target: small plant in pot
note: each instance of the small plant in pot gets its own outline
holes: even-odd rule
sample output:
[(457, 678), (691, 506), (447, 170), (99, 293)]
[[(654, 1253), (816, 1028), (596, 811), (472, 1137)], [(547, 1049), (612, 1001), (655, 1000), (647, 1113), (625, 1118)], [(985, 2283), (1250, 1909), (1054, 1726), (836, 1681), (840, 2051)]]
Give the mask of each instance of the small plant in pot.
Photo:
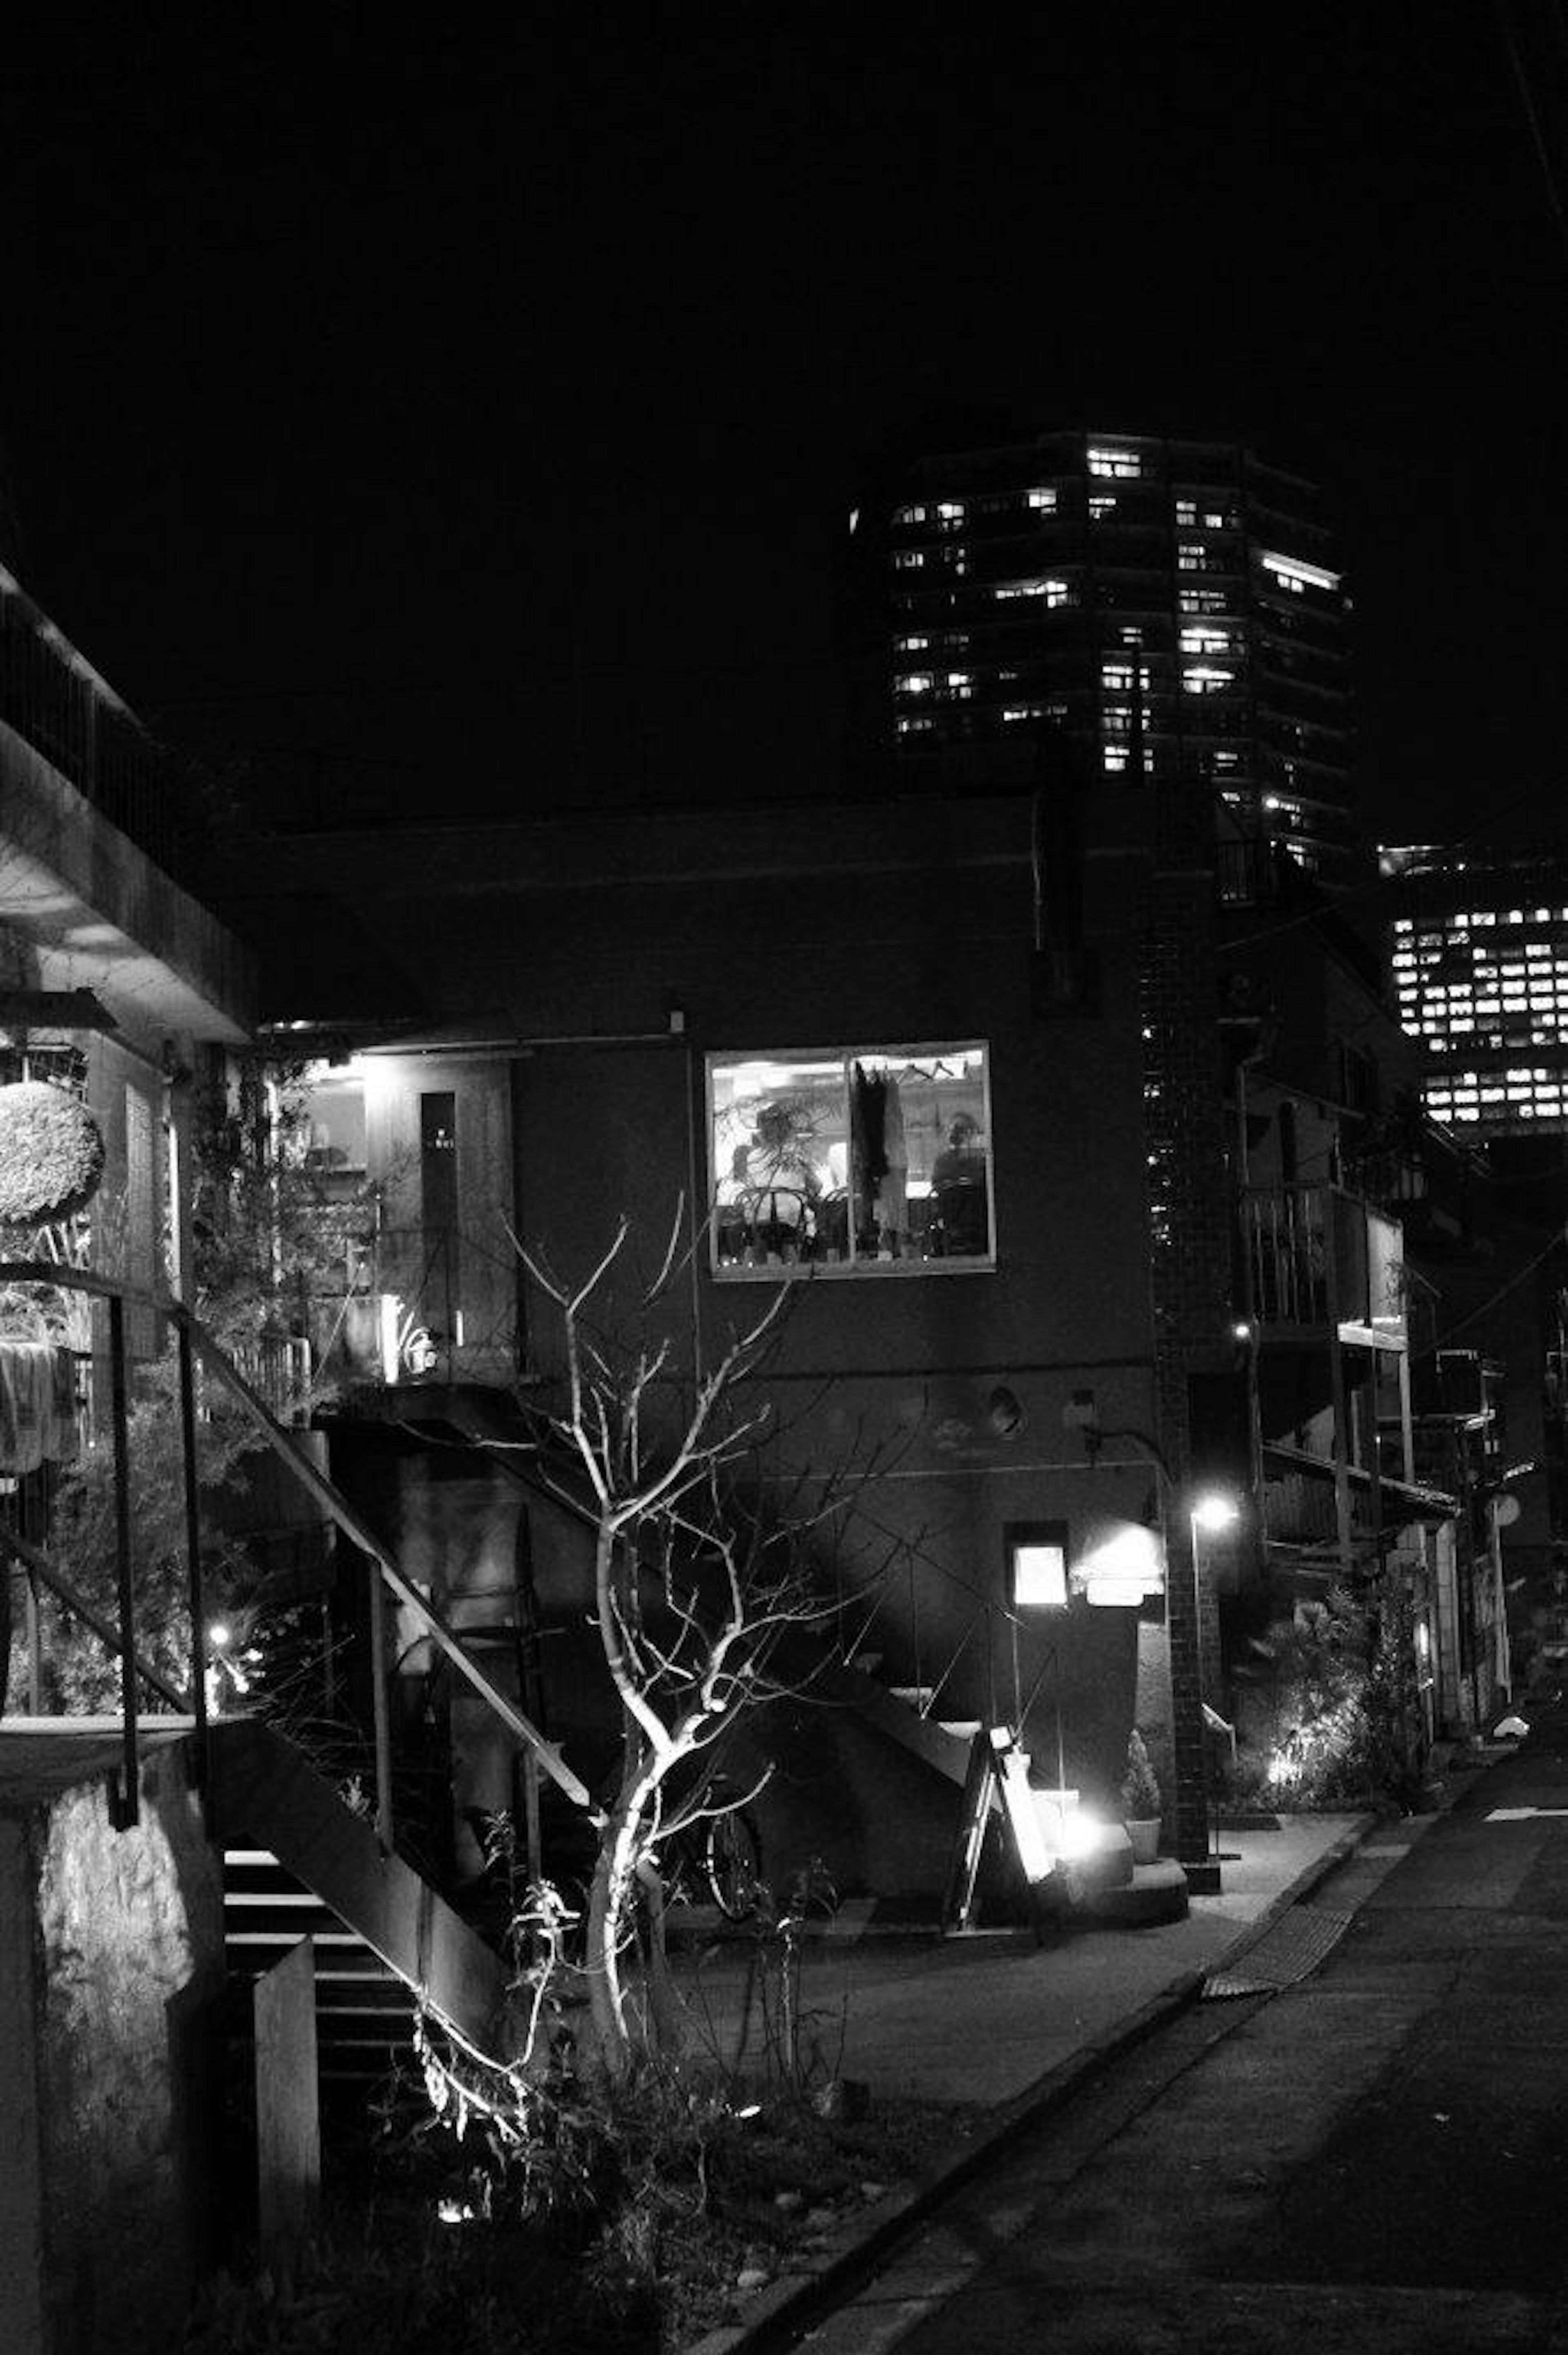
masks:
[(1150, 1864), (1157, 1859), (1160, 1840), (1161, 1800), (1159, 1783), (1140, 1732), (1135, 1728), (1128, 1736), (1126, 1768), (1121, 1785), (1124, 1820), (1132, 1847), (1134, 1864)]

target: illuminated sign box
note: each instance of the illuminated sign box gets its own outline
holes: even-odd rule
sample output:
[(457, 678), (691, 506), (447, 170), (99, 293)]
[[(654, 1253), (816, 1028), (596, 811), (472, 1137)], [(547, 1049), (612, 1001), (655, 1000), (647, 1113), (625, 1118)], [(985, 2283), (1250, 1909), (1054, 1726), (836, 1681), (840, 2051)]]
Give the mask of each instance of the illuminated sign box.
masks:
[(1065, 1609), (1068, 1602), (1068, 1526), (1065, 1521), (1008, 1522), (1004, 1533), (1010, 1600), (1015, 1609)]

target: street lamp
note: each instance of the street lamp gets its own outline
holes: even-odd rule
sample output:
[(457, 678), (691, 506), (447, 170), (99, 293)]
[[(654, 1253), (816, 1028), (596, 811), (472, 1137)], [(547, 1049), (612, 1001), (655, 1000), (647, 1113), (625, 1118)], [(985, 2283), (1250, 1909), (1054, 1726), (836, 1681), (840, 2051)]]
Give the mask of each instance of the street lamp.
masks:
[(1217, 1532), (1234, 1525), (1239, 1518), (1239, 1509), (1233, 1497), (1218, 1492), (1208, 1492), (1199, 1497), (1192, 1507), (1192, 1518), (1194, 1529), (1211, 1532)]
[[(1204, 1781), (1213, 1794), (1207, 1753), (1207, 1732), (1224, 1728), (1224, 1721), (1213, 1710), (1204, 1696), (1202, 1595), (1199, 1531), (1214, 1534), (1234, 1526), (1241, 1516), (1234, 1497), (1222, 1491), (1206, 1491), (1194, 1497), (1190, 1509), (1192, 1596), (1199, 1695), (1204, 1732)], [(1212, 1861), (1217, 1849), (1217, 1798), (1212, 1798), (1209, 1848)], [(1230, 1732), (1234, 1756), (1234, 1731)]]
[[(1206, 1705), (1202, 1698), (1202, 1590), (1199, 1532), (1221, 1530), (1240, 1518), (1236, 1500), (1219, 1491), (1193, 1490), (1178, 1476), (1156, 1437), (1134, 1426), (1108, 1428), (1101, 1424), (1093, 1390), (1074, 1390), (1063, 1410), (1063, 1427), (1081, 1437), (1089, 1465), (1094, 1466), (1107, 1440), (1128, 1439), (1148, 1455), (1160, 1474), (1160, 1540), (1172, 1536), (1166, 1518), (1186, 1501), (1192, 1582), (1182, 1579), (1180, 1594), (1170, 1582), (1167, 1543), (1166, 1621), (1171, 1681), (1171, 1728), (1176, 1752), (1178, 1852), (1182, 1862), (1196, 1870), (1201, 1856), (1206, 1887), (1218, 1888), (1218, 1868), (1209, 1825)], [(1124, 1592), (1113, 1592), (1108, 1582), (1102, 1587), (1097, 1575), (1093, 1579), (1102, 1601), (1133, 1601), (1130, 1578)], [(1113, 1566), (1095, 1560), (1081, 1568), (1096, 1574)]]

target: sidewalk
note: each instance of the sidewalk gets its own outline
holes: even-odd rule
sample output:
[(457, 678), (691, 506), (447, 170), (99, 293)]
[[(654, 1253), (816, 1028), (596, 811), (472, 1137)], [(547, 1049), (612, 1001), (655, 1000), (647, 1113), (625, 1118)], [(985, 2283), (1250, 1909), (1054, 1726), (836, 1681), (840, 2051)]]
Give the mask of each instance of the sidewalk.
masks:
[[(1370, 1823), (1364, 1816), (1284, 1817), (1277, 1831), (1222, 1832), (1223, 1887), (1219, 1895), (1192, 1897), (1186, 1920), (1142, 1928), (1049, 1927), (1038, 1947), (1027, 1931), (979, 1932), (948, 1939), (870, 1935), (853, 1942), (831, 1935), (810, 1941), (801, 1973), (801, 2007), (836, 2074), (867, 2083), (873, 2096), (1008, 2109), (1077, 2055), (1102, 2045), (1167, 1988), (1211, 1968)], [(687, 2007), (694, 2038), (734, 2060), (741, 2029), (746, 1971), (744, 1948), (733, 1945), (702, 1957), (698, 1948), (672, 1956), (676, 1986)]]

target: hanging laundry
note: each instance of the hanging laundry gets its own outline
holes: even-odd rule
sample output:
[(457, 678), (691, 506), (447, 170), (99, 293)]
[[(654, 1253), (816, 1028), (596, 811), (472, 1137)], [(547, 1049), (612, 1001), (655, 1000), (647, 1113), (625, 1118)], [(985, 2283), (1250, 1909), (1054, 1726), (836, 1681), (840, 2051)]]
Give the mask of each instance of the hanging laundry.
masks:
[(903, 1238), (910, 1231), (907, 1199), (908, 1154), (899, 1081), (891, 1071), (885, 1078), (883, 1111), (883, 1151), (886, 1167), (876, 1189), (876, 1213), (885, 1233)]
[(61, 1360), (69, 1372), (69, 1359), (48, 1342), (8, 1338), (0, 1340), (0, 1474), (15, 1479), (37, 1469), (46, 1458), (63, 1461), (74, 1453), (74, 1415), (61, 1413), (61, 1400), (70, 1395), (61, 1380)]

